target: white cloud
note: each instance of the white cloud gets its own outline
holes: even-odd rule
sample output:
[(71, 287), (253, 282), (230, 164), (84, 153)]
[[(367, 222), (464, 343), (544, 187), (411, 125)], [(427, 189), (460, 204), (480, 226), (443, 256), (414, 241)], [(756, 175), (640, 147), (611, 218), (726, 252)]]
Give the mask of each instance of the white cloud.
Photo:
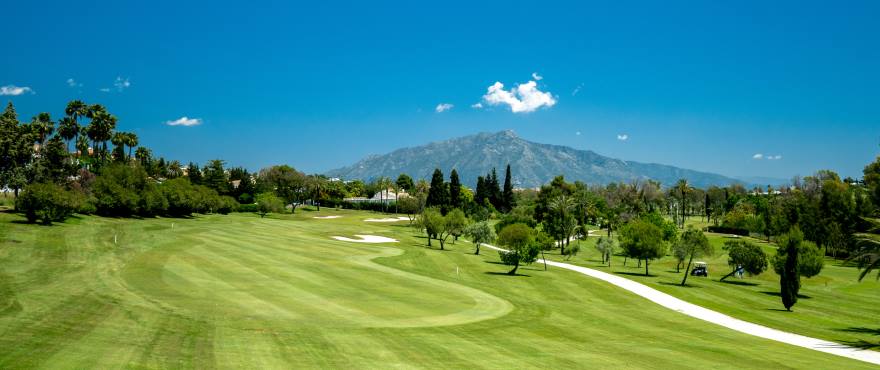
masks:
[(168, 121), (164, 123), (170, 126), (193, 126), (198, 125), (202, 123), (202, 119), (196, 118), (189, 118), (184, 116), (176, 120)]
[(581, 83), (572, 91), (571, 95), (574, 96), (578, 94), (582, 88), (583, 87), (583, 83)]
[(782, 158), (782, 156), (780, 155), (775, 155), (771, 156), (767, 156), (766, 159), (771, 160), (781, 160)]
[(581, 134), (581, 132), (580, 131), (576, 131), (575, 135), (578, 136), (582, 135)]
[(110, 90), (112, 89), (108, 88), (104, 87), (106, 88), (100, 88), (99, 91), (104, 92), (110, 92)]
[(757, 153), (753, 155), (752, 158), (756, 160), (759, 160), (764, 158), (764, 155), (760, 153)]
[(617, 136), (617, 140), (624, 141), (628, 140), (629, 137), (628, 134), (618, 134)]
[(128, 88), (132, 85), (131, 84), (128, 77), (123, 79), (122, 77), (118, 76), (114, 82), (114, 87), (120, 92), (127, 88)]
[(453, 104), (445, 103), (440, 103), (442, 104), (438, 104), (435, 108), (435, 112), (440, 113), (447, 111), (453, 108), (454, 106)]
[(26, 93), (35, 94), (35, 91), (29, 87), (21, 87), (13, 85), (8, 85), (0, 87), (0, 95), (5, 96), (18, 96)]
[(480, 102), (473, 104), (469, 107), (476, 109), (482, 109), (483, 107), (483, 106)]
[(72, 78), (68, 78), (66, 81), (67, 85), (70, 87), (82, 87), (83, 85), (83, 84), (78, 82), (74, 79)]
[(538, 72), (533, 72), (531, 76), (535, 81), (539, 81), (543, 79), (544, 78), (536, 73)]
[(538, 90), (536, 82), (533, 80), (526, 83), (520, 84), (515, 88), (510, 90), (504, 90), (504, 85), (500, 82), (496, 82), (491, 86), (487, 88), (487, 93), (483, 96), (483, 100), (491, 105), (499, 105), (504, 104), (508, 105), (513, 113), (527, 113), (532, 112), (542, 107), (551, 107), (556, 104), (556, 100), (551, 93)]

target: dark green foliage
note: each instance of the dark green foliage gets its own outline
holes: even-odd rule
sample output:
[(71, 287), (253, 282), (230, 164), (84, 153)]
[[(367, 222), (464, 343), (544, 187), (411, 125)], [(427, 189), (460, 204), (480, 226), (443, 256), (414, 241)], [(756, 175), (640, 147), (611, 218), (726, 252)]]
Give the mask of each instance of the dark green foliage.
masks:
[(201, 170), (197, 164), (190, 162), (188, 166), (187, 173), (188, 178), (190, 183), (196, 185), (201, 184), (203, 177)]
[(501, 200), (502, 206), (500, 210), (505, 213), (511, 211), (515, 206), (515, 202), (512, 181), (511, 168), (509, 164), (506, 167), (504, 183), (503, 187)]
[(495, 228), (498, 232), (506, 226), (521, 223), (533, 228), (537, 226), (537, 222), (532, 215), (534, 214), (534, 208), (527, 206), (518, 206), (508, 213), (503, 215), (498, 223), (495, 224)]
[(804, 236), (796, 225), (787, 235), (783, 235), (779, 243), (777, 260), (781, 262), (781, 268), (777, 272), (780, 277), (780, 285), (781, 289), (780, 293), (783, 304), (786, 309), (790, 311), (792, 306), (796, 304), (798, 297), (797, 297), (800, 286), (800, 278), (798, 266), (798, 253)]
[(426, 206), (431, 207), (444, 207), (449, 204), (449, 192), (442, 173), (440, 169), (435, 169), (433, 173), (426, 201)]
[(461, 208), (462, 204), (461, 183), (457, 172), (454, 168), (450, 173), (449, 192), (449, 206), (453, 208)]
[(407, 192), (412, 192), (415, 187), (413, 179), (408, 175), (402, 172), (398, 177), (396, 181), (396, 185), (401, 189), (405, 190)]
[(257, 212), (260, 214), (261, 218), (265, 216), (270, 213), (279, 213), (283, 211), (284, 207), (283, 201), (274, 194), (270, 192), (261, 193), (256, 196)]
[(94, 183), (92, 189), (98, 214), (109, 216), (131, 216), (139, 213), (140, 197), (147, 183), (147, 174), (141, 166), (130, 166), (122, 164), (112, 164), (104, 167)]
[(721, 278), (722, 281), (736, 272), (737, 266), (741, 266), (743, 270), (753, 276), (758, 275), (765, 271), (768, 266), (768, 259), (762, 248), (756, 244), (741, 240), (726, 240), (723, 248), (728, 252), (728, 264), (734, 271)]
[(228, 193), (229, 181), (224, 169), (225, 162), (219, 159), (215, 159), (208, 162), (203, 171), (202, 185), (215, 190), (220, 194), (224, 194)]
[(29, 222), (34, 222), (39, 221), (44, 224), (49, 225), (53, 222), (59, 222), (63, 221), (80, 207), (81, 197), (75, 193), (67, 190), (62, 187), (52, 183), (35, 183), (27, 186), (24, 190), (16, 199), (16, 210), (23, 213)]
[(645, 261), (645, 275), (649, 275), (649, 260), (660, 258), (665, 255), (666, 249), (663, 230), (651, 222), (639, 219), (626, 224), (619, 229), (619, 234), (620, 246), (626, 256), (632, 258), (643, 260)]

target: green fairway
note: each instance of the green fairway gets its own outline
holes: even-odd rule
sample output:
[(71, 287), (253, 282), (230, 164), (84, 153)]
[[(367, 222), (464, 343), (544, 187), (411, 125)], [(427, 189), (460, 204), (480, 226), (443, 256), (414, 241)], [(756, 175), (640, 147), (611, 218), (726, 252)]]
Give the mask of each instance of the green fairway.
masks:
[[(707, 368), (872, 368), (864, 363), (745, 335), (673, 312), (623, 290), (573, 272), (533, 265), (520, 268), (521, 276), (509, 277), (496, 252), (486, 249), (477, 257), (469, 243), (447, 244), (447, 251), (425, 248), (425, 239), (403, 223), (367, 223), (362, 219), (378, 217), (375, 213), (326, 210), (263, 218), (249, 214), (215, 215), (181, 219), (137, 220), (83, 217), (50, 227), (22, 224), (20, 216), (0, 212), (0, 368), (302, 368)], [(777, 313), (778, 297), (758, 292), (772, 289), (772, 273), (755, 280), (758, 286), (743, 286), (693, 279), (694, 288), (680, 288), (662, 284), (674, 280), (667, 264), (659, 263), (651, 271), (662, 276), (646, 282), (652, 286), (720, 311), (731, 302), (743, 302), (729, 313), (759, 323), (834, 340), (870, 338), (834, 328), (871, 326), (880, 313), (874, 305), (880, 291), (874, 282), (856, 284), (852, 270), (830, 266), (801, 292), (812, 297), (800, 300), (793, 313)], [(400, 242), (376, 244), (337, 241), (331, 237), (362, 235), (388, 236)], [(594, 267), (590, 253), (583, 253), (575, 262)], [(716, 277), (721, 263), (711, 259)], [(337, 219), (314, 219), (326, 215), (341, 215)]]
[[(739, 279), (733, 276), (729, 277), (722, 282), (718, 279), (732, 271), (727, 264), (727, 253), (721, 248), (728, 236), (709, 233), (708, 238), (715, 251), (714, 256), (695, 258), (709, 264), (710, 278), (688, 276), (686, 287), (680, 286), (684, 271), (684, 266), (676, 273), (676, 260), (671, 255), (652, 262), (649, 269), (651, 277), (644, 276), (644, 267), (637, 267), (638, 261), (629, 260), (624, 267), (624, 256), (613, 256), (611, 269), (601, 264), (601, 257), (594, 247), (597, 238), (593, 237), (581, 242), (582, 253), (568, 260), (559, 255), (558, 250), (544, 254), (548, 259), (567, 262), (621, 275), (690, 302), (748, 321), (795, 333), (847, 344), (874, 343), (880, 341), (876, 333), (880, 326), (880, 282), (869, 278), (859, 282), (857, 268), (850, 266), (843, 266), (841, 261), (827, 258), (822, 272), (814, 278), (802, 278), (801, 296), (791, 313), (785, 311), (779, 296), (779, 277), (769, 266), (769, 270), (758, 276)], [(768, 256), (776, 255), (776, 246), (761, 240), (746, 238), (762, 247)]]

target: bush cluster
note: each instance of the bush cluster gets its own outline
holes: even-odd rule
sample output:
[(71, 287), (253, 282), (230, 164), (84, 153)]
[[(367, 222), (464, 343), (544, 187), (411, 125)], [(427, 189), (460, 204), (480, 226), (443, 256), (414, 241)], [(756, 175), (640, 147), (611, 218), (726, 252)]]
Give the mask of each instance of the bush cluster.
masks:
[(161, 216), (182, 217), (197, 213), (219, 213), (224, 214), (237, 210), (238, 202), (231, 197), (219, 195), (215, 190), (201, 185), (194, 185), (186, 178), (178, 178), (162, 182), (158, 182), (149, 177), (141, 166), (113, 165), (104, 168), (89, 186), (85, 187), (75, 183), (68, 188), (50, 183), (35, 183), (27, 186), (17, 200), (16, 209), (24, 214), (30, 222), (40, 221), (47, 224), (56, 221), (62, 221), (74, 212), (86, 214), (94, 213), (105, 216), (125, 217), (138, 216)]

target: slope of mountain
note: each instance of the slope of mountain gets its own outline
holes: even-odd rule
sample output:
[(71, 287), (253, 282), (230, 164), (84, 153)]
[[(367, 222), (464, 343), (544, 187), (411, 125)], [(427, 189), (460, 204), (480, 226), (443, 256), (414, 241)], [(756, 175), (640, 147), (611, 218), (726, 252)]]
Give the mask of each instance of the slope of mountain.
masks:
[(612, 182), (626, 182), (651, 179), (659, 181), (666, 187), (685, 177), (693, 186), (704, 188), (711, 185), (726, 185), (740, 181), (721, 175), (691, 170), (665, 165), (627, 161), (606, 157), (589, 150), (579, 150), (563, 146), (530, 142), (519, 137), (512, 131), (508, 130), (495, 133), (484, 133), (431, 143), (422, 146), (399, 149), (387, 154), (370, 156), (350, 166), (328, 171), (325, 175), (347, 179), (361, 179), (369, 181), (383, 175), (394, 179), (401, 173), (407, 173), (415, 179), (429, 179), (435, 168), (440, 168), (447, 177), (453, 167), (457, 170), (463, 184), (475, 186), (477, 176), (484, 175), (494, 167), (498, 170), (498, 178), (503, 178), (504, 167), (509, 163), (512, 169), (515, 187), (536, 187), (548, 182), (561, 173), (569, 181), (579, 180), (591, 184), (606, 184)]

